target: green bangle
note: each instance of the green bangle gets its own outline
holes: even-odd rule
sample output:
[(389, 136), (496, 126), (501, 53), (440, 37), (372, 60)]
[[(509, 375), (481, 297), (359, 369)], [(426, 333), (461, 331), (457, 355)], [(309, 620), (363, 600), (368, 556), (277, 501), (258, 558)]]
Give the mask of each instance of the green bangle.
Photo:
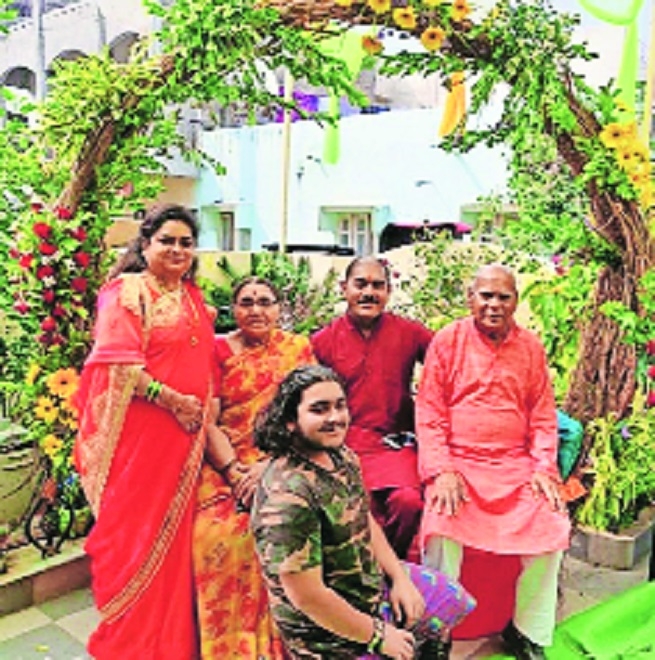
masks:
[(144, 396), (146, 400), (150, 402), (154, 402), (160, 394), (163, 388), (163, 384), (155, 379), (151, 379), (146, 388)]
[(373, 616), (373, 632), (371, 638), (368, 643), (366, 649), (368, 654), (380, 654), (384, 640), (385, 630), (385, 625), (383, 620)]

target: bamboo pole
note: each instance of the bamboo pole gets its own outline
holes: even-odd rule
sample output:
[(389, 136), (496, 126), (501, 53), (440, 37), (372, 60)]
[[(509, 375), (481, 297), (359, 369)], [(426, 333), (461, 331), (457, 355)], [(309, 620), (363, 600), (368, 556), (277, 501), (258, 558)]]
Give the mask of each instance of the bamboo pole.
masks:
[[(282, 138), (282, 179), (281, 202), (280, 235), (279, 248), (280, 254), (285, 254), (287, 247), (289, 200), (290, 162), (291, 138), (291, 110), (286, 106), (283, 115)], [(291, 103), (293, 99), (293, 91), (294, 81), (289, 71), (287, 69), (284, 79), (284, 99), (286, 103)]]

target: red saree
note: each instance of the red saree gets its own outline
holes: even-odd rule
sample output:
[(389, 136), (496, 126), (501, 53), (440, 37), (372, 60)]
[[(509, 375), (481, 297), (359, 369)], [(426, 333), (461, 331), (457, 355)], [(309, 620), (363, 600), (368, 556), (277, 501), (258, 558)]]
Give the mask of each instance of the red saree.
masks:
[(100, 292), (94, 346), (84, 368), (79, 396), (80, 428), (74, 454), (84, 489), (97, 520), (85, 546), (91, 558), (93, 592), (102, 620), (89, 642), (89, 652), (98, 660), (136, 659), (185, 660), (197, 657), (197, 629), (191, 558), (191, 535), (198, 476), (205, 444), (204, 430), (195, 436), (184, 431), (169, 411), (132, 396), (141, 369), (181, 393), (194, 394), (205, 402), (206, 415), (212, 394), (213, 366), (213, 328), (199, 290), (187, 282), (178, 294), (162, 294), (151, 287), (146, 275), (125, 275), (107, 284)]
[[(202, 469), (193, 541), (194, 568), (197, 586), (202, 658), (208, 659), (277, 660), (285, 657), (282, 645), (269, 612), (267, 595), (249, 526), (250, 516), (245, 512), (238, 512), (230, 489), (222, 477), (206, 464)], [(240, 462), (251, 464), (264, 457), (253, 445), (252, 432), (255, 417), (259, 410), (270, 402), (278, 385), (287, 373), (300, 365), (315, 362), (309, 342), (305, 337), (274, 330), (267, 344), (234, 354), (223, 337), (216, 339), (217, 358), (221, 372), (220, 398), (221, 406), (219, 426), (229, 436)]]

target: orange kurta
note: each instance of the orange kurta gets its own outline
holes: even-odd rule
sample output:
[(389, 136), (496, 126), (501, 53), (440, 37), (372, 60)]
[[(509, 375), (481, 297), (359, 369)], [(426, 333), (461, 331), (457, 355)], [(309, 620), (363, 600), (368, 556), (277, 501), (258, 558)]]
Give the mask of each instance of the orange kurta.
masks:
[(530, 486), (531, 477), (537, 470), (558, 477), (556, 455), (558, 442), (555, 404), (544, 350), (538, 337), (516, 325), (502, 344), (496, 347), (477, 330), (472, 317), (453, 322), (435, 335), (427, 354), (417, 401), (417, 431), (419, 447), (419, 470), (422, 480), (427, 482), (426, 501), (431, 502), (432, 478), (444, 471), (458, 471), (465, 480), (469, 497), (456, 517), (441, 514), (428, 506), (424, 514), (422, 536), (424, 542), (432, 535), (445, 536), (468, 546), (500, 554), (538, 554), (568, 548), (570, 525), (567, 515), (552, 511), (544, 496), (535, 497)]

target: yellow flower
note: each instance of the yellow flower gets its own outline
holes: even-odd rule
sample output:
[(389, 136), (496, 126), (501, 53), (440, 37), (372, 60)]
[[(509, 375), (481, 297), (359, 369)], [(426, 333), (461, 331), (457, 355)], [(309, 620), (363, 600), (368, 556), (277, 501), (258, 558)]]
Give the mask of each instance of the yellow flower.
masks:
[(335, 0), (335, 2), (338, 6), (345, 7), (347, 8), (352, 6), (353, 2), (353, 0)]
[(633, 157), (633, 153), (630, 149), (626, 149), (626, 148), (622, 146), (617, 149), (616, 157), (620, 167), (625, 170), (629, 170), (633, 166), (634, 162)]
[(393, 18), (395, 22), (401, 29), (412, 30), (416, 27), (416, 16), (412, 7), (395, 8), (393, 12)]
[(442, 4), (443, 0), (423, 0), (423, 3), (429, 7), (437, 7)]
[(361, 41), (362, 47), (368, 54), (372, 55), (376, 55), (383, 51), (384, 47), (381, 41), (377, 38), (373, 36), (369, 35), (363, 35)]
[(390, 11), (391, 7), (391, 0), (367, 0), (367, 5), (377, 14), (381, 14)]
[(40, 366), (36, 363), (32, 363), (29, 368), (25, 380), (26, 384), (33, 385), (37, 377), (41, 370)]
[(64, 420), (64, 424), (70, 429), (74, 431), (78, 430), (78, 422), (76, 418), (71, 416), (69, 417), (68, 417)]
[(54, 458), (61, 449), (63, 445), (63, 442), (53, 434), (47, 434), (41, 441), (41, 446), (45, 454), (52, 459)]
[(71, 368), (61, 369), (48, 376), (46, 382), (49, 389), (52, 394), (65, 398), (69, 397), (77, 391), (79, 381), (79, 377), (75, 369)]
[(429, 51), (435, 51), (441, 48), (446, 36), (445, 31), (438, 27), (429, 27), (421, 34), (420, 40), (423, 46)]
[(627, 134), (626, 128), (624, 125), (617, 123), (610, 123), (605, 126), (601, 132), (599, 138), (604, 145), (609, 148), (618, 148), (626, 140)]
[(57, 418), (58, 414), (58, 410), (51, 399), (47, 397), (38, 397), (37, 404), (35, 411), (35, 416), (49, 423), (53, 423)]
[(464, 19), (470, 14), (472, 10), (468, 4), (467, 0), (455, 0), (451, 8), (451, 16), (452, 20), (456, 22), (460, 22)]

